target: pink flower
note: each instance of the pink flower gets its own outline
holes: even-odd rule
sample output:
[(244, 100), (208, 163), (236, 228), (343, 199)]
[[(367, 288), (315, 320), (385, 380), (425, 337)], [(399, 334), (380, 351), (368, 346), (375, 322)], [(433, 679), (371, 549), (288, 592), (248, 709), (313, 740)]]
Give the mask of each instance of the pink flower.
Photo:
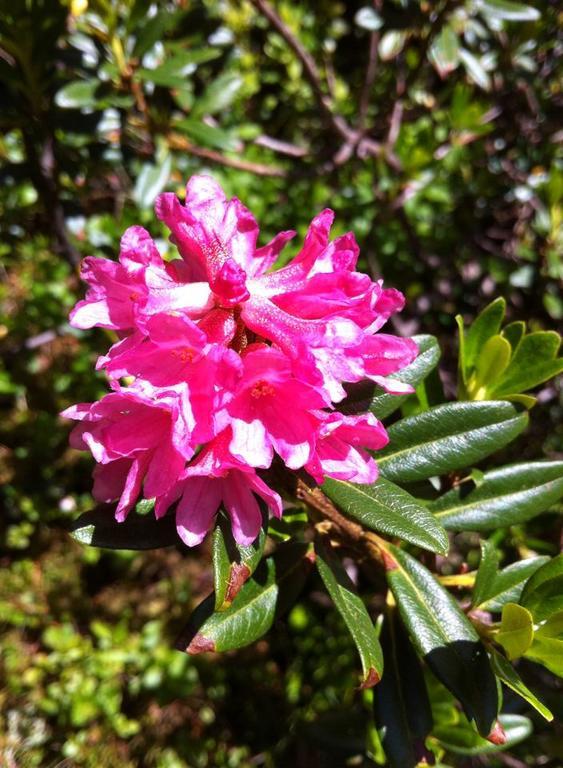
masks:
[(281, 270), (270, 270), (282, 249), (295, 236), (293, 231), (280, 232), (268, 245), (257, 247), (259, 229), (253, 215), (236, 198), (228, 200), (219, 185), (207, 176), (195, 176), (188, 182), (184, 204), (168, 192), (157, 199), (156, 213), (169, 229), (180, 258), (165, 263), (148, 233), (140, 227), (130, 227), (122, 238), (119, 262), (88, 257), (83, 264), (83, 276), (90, 288), (71, 314), (71, 323), (80, 328), (99, 326), (119, 331), (120, 341), (98, 360), (98, 368), (106, 370), (113, 391), (97, 403), (74, 406), (62, 414), (80, 422), (71, 434), (71, 445), (91, 451), (98, 464), (94, 474), (94, 497), (104, 502), (119, 499), (116, 515), (122, 521), (140, 493), (156, 499), (155, 512), (160, 517), (175, 503), (179, 535), (190, 546), (203, 540), (221, 503), (231, 517), (235, 539), (248, 545), (260, 531), (261, 515), (256, 496), (260, 496), (274, 514), (281, 515), (281, 499), (258, 475), (278, 455), (289, 470), (304, 468), (320, 483), (327, 476), (363, 483), (375, 482), (378, 467), (366, 450), (377, 450), (387, 443), (386, 431), (373, 415), (345, 416), (332, 408), (347, 395), (343, 384), (369, 379), (391, 392), (404, 393), (412, 389), (393, 376), (417, 356), (416, 343), (378, 332), (393, 313), (403, 308), (403, 295), (356, 271), (359, 249), (351, 232), (331, 240), (330, 233), (334, 215), (328, 208), (313, 219), (300, 250)]
[(94, 495), (98, 501), (107, 502), (120, 498), (115, 514), (118, 520), (124, 520), (137, 498), (144, 480), (144, 494), (146, 498), (158, 497), (166, 493), (176, 482), (194, 451), (191, 439), (193, 418), (183, 397), (176, 393), (161, 392), (157, 399), (130, 388), (108, 394), (95, 404), (83, 403), (64, 410), (63, 417), (80, 421), (71, 433), (70, 444), (77, 449), (89, 449), (100, 466), (96, 469)]
[(222, 504), (231, 520), (234, 538), (241, 546), (247, 546), (257, 538), (262, 522), (262, 514), (255, 496), (259, 496), (275, 516), (282, 517), (282, 504), (280, 496), (266, 485), (251, 466), (239, 460), (229, 452), (230, 431), (226, 430), (208, 445), (184, 474), (184, 478), (158, 503), (156, 510), (157, 516), (164, 515), (169, 505), (180, 499), (176, 512), (176, 523), (179, 535), (188, 546), (193, 546), (201, 542), (213, 524), (218, 508)]

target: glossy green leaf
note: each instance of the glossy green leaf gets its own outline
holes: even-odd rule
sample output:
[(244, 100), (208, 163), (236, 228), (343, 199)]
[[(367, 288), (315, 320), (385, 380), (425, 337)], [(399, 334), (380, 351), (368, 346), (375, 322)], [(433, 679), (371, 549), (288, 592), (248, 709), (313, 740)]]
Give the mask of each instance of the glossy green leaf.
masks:
[(328, 543), (317, 542), (315, 546), (316, 556), (316, 564), (325, 586), (332, 600), (345, 622), (359, 653), (363, 670), (362, 687), (371, 687), (379, 682), (383, 673), (383, 656), (376, 630), (364, 603), (358, 594), (352, 582), (339, 559), (331, 549)]
[(506, 603), (518, 601), (526, 582), (545, 562), (549, 561), (549, 557), (533, 557), (511, 564), (501, 571), (498, 570), (498, 557), (494, 545), (489, 541), (481, 542), (482, 554), (473, 592), (472, 599), (473, 606), (482, 610), (494, 612), (501, 610)]
[(369, 528), (399, 537), (411, 543), (433, 551), (446, 553), (448, 549), (448, 539), (444, 530), (431, 514), (408, 493), (394, 484), (381, 478), (374, 485), (360, 485), (349, 482), (327, 478), (322, 487), (323, 492), (347, 514), (356, 519)]
[(533, 621), (532, 615), (526, 608), (514, 603), (508, 603), (503, 607), (501, 625), (495, 639), (505, 650), (510, 660), (516, 659), (523, 655), (527, 651), (531, 644), (534, 636)]
[(378, 47), (378, 53), (382, 61), (390, 61), (400, 54), (403, 49), (407, 39), (407, 33), (402, 30), (389, 30), (382, 35)]
[(385, 662), (385, 672), (379, 685), (374, 689), (373, 700), (376, 724), (382, 731), (382, 741), (386, 756), (392, 768), (411, 768), (417, 764), (418, 756), (415, 751), (416, 746), (423, 744), (432, 727), (432, 715), (426, 686), (420, 662), (394, 610), (386, 612), (381, 633), (381, 641)]
[(214, 573), (215, 610), (224, 610), (229, 607), (243, 585), (256, 569), (263, 555), (266, 538), (267, 516), (264, 514), (264, 524), (255, 542), (248, 546), (241, 546), (236, 543), (233, 537), (230, 522), (221, 515), (215, 527), (213, 535), (212, 554)]
[[(460, 356), (466, 376), (474, 368), (479, 352), (490, 337), (498, 334), (503, 320), (506, 308), (506, 301), (500, 296), (486, 307), (475, 319), (468, 330), (464, 334), (464, 342), (460, 346)], [(458, 316), (457, 321), (460, 328), (460, 336), (463, 325), (462, 319)]]
[(474, 756), (492, 753), (507, 749), (526, 739), (532, 732), (532, 722), (524, 716), (512, 714), (501, 714), (498, 718), (506, 735), (506, 742), (501, 745), (494, 744), (478, 736), (471, 728), (458, 725), (436, 727), (433, 731), (433, 735), (445, 749), (456, 754)]
[(137, 179), (133, 193), (133, 198), (139, 207), (144, 208), (151, 208), (157, 196), (162, 192), (170, 177), (171, 171), (171, 156), (167, 154), (164, 160), (160, 165), (155, 165), (147, 163), (142, 168)]
[(497, 687), (485, 650), (473, 626), (454, 599), (425, 567), (409, 554), (388, 544), (389, 553), (385, 560), (387, 579), (403, 620), (409, 631), (413, 643), (436, 676), (460, 701), (469, 719), (474, 719), (480, 734), (488, 736), (498, 711)]
[(520, 604), (531, 612), (536, 622), (541, 622), (563, 609), (563, 554), (559, 554), (536, 571), (527, 583), (521, 595)]
[(253, 575), (241, 588), (228, 609), (214, 613), (215, 598), (214, 594), (209, 595), (195, 610), (176, 644), (177, 648), (191, 654), (209, 651), (228, 651), (245, 646), (260, 638), (272, 625), (276, 617), (283, 613), (301, 589), (311, 566), (311, 560), (307, 557), (308, 545), (290, 543), (280, 546), (275, 556), (263, 560)]
[(205, 115), (212, 115), (225, 109), (230, 106), (236, 96), (242, 85), (242, 79), (237, 75), (227, 73), (216, 78), (211, 83), (197, 101), (192, 112), (193, 117), (201, 117)]
[(91, 80), (82, 80), (71, 82), (58, 91), (55, 97), (55, 103), (62, 108), (87, 108), (92, 109), (95, 104), (95, 93), (100, 84), (99, 80), (93, 79)]
[(498, 397), (524, 392), (548, 380), (563, 371), (563, 358), (556, 358), (562, 341), (560, 335), (553, 331), (541, 331), (525, 335), (520, 342), (507, 368), (499, 380), (491, 391), (493, 396)]
[(445, 494), (429, 505), (429, 509), (448, 530), (467, 530), (484, 531), (517, 524), (530, 519), (547, 509), (563, 495), (563, 461), (551, 461), (549, 462), (528, 462), (504, 467), (485, 473), (480, 484), (476, 488), (468, 483), (464, 483)]
[[(502, 374), (509, 364), (512, 353), (512, 349), (510, 343), (502, 335), (498, 334), (488, 339), (477, 358), (475, 370), (476, 388), (489, 388)], [(485, 398), (476, 396), (475, 399), (483, 399)]]
[(459, 62), (459, 43), (457, 34), (450, 24), (445, 24), (432, 44), (429, 53), (430, 60), (436, 69), (440, 77), (445, 77), (456, 68)]
[(70, 524), (70, 534), (74, 539), (82, 544), (109, 549), (146, 550), (170, 546), (177, 544), (181, 541), (177, 534), (174, 515), (166, 516), (158, 520), (153, 517), (152, 512), (147, 512), (147, 505), (154, 507), (154, 502), (140, 502), (137, 506), (142, 514), (132, 510), (124, 522), (120, 523), (114, 519), (115, 505), (103, 505), (82, 515)]
[(535, 8), (529, 5), (511, 0), (477, 0), (477, 7), (485, 14), (496, 20), (517, 21), (534, 21), (540, 19), (540, 12)]
[(553, 715), (549, 709), (534, 695), (524, 683), (514, 668), (504, 656), (494, 649), (491, 649), (491, 663), (494, 673), (502, 682), (525, 700), (541, 714), (547, 721), (553, 721)]
[(440, 475), (449, 471), (470, 466), (510, 443), (528, 425), (527, 413), (521, 413), (510, 403), (499, 401), (485, 402), (459, 402), (440, 405), (420, 414), (406, 418), (392, 425), (388, 431), (390, 441), (388, 446), (377, 454), (377, 461), (381, 474), (388, 479), (400, 482), (410, 482)]
[(549, 617), (536, 631), (536, 637), (548, 637), (563, 640), (563, 610), (561, 610)]
[[(339, 409), (346, 413), (358, 413), (370, 410), (380, 419), (385, 418), (398, 409), (410, 395), (393, 395), (387, 393), (367, 381), (362, 383), (348, 386), (349, 396), (340, 404)], [(419, 353), (416, 359), (409, 365), (392, 375), (392, 378), (415, 387), (421, 383), (436, 366), (440, 358), (441, 353), (436, 337), (429, 335), (420, 335), (412, 337), (419, 347)]]
[(139, 26), (133, 50), (133, 56), (140, 58), (153, 47), (155, 43), (162, 40), (166, 32), (178, 23), (181, 14), (178, 12), (172, 12), (168, 9), (162, 10), (156, 14), (151, 18), (144, 17), (142, 22)]
[(485, 69), (480, 59), (472, 54), (468, 49), (461, 48), (459, 52), (459, 56), (470, 79), (477, 85), (487, 91), (491, 89), (491, 79), (489, 74)]
[(210, 126), (200, 121), (187, 118), (175, 124), (175, 128), (184, 132), (187, 136), (198, 144), (227, 151), (236, 150), (241, 143), (228, 132), (214, 126)]

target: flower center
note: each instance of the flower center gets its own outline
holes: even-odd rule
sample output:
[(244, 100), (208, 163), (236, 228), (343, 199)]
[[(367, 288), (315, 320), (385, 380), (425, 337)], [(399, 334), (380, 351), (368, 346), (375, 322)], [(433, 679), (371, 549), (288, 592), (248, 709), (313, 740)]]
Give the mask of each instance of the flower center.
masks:
[(193, 361), (195, 354), (193, 350), (186, 347), (184, 348), (172, 350), (172, 355), (180, 359), (180, 361), (184, 363)]
[(275, 394), (275, 389), (273, 385), (264, 380), (258, 380), (254, 385), (251, 390), (250, 395), (255, 399), (259, 399), (266, 396), (270, 396)]

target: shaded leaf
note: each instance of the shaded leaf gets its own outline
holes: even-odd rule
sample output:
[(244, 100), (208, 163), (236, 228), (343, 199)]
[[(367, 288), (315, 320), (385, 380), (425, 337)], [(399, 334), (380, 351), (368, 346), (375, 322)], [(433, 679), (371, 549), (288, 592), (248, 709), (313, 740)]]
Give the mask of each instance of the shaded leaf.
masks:
[(214, 126), (210, 126), (200, 121), (187, 118), (175, 123), (175, 128), (185, 132), (187, 136), (199, 144), (228, 151), (235, 150), (239, 147), (240, 142), (228, 132)]
[(433, 734), (439, 741), (444, 748), (456, 754), (467, 755), (479, 755), (497, 752), (501, 750), (508, 749), (527, 738), (532, 733), (532, 722), (524, 716), (512, 714), (501, 714), (498, 719), (506, 735), (506, 742), (500, 745), (492, 743), (480, 737), (470, 727), (457, 724), (452, 726), (440, 725), (433, 730)]
[(57, 92), (55, 99), (55, 103), (62, 108), (87, 108), (92, 109), (95, 105), (96, 100), (95, 93), (101, 83), (96, 79), (90, 80), (82, 80), (69, 83)]
[(468, 718), (475, 720), (479, 733), (485, 736), (489, 735), (498, 710), (497, 686), (485, 650), (472, 624), (451, 596), (425, 567), (409, 554), (391, 545), (386, 545), (388, 553), (385, 559), (387, 579), (403, 620), (408, 629), (413, 643), (436, 676), (462, 704)]
[(545, 637), (540, 635), (535, 637), (531, 646), (524, 655), (528, 658), (543, 665), (553, 673), (559, 677), (563, 677), (563, 640), (557, 638)]
[(491, 664), (494, 672), (501, 681), (529, 703), (533, 707), (548, 721), (553, 721), (553, 715), (549, 709), (541, 702), (537, 698), (526, 686), (516, 671), (507, 659), (494, 649), (491, 650)]
[(520, 413), (511, 403), (499, 401), (482, 402), (459, 402), (440, 405), (420, 414), (406, 418), (392, 425), (388, 430), (390, 442), (388, 446), (377, 454), (377, 461), (381, 474), (392, 481), (410, 482), (440, 475), (451, 470), (468, 467), (502, 448), (514, 439), (528, 425), (527, 413)]
[(548, 562), (535, 572), (526, 584), (521, 596), (520, 604), (531, 612), (536, 622), (541, 622), (563, 609), (563, 554), (559, 554)]
[(365, 606), (339, 559), (330, 548), (330, 544), (326, 545), (318, 541), (315, 546), (316, 556), (316, 564), (327, 591), (348, 628), (360, 655), (363, 671), (362, 687), (371, 687), (379, 682), (383, 673), (383, 656), (376, 630)]
[(82, 515), (70, 524), (70, 534), (76, 541), (87, 545), (111, 549), (146, 550), (176, 545), (180, 541), (177, 533), (174, 515), (168, 515), (158, 521), (147, 510), (148, 504), (154, 506), (154, 502), (142, 501), (137, 505), (141, 514), (134, 511), (130, 513), (124, 522), (120, 523), (114, 519), (115, 505), (103, 505)]
[(525, 335), (520, 342), (506, 370), (491, 392), (493, 396), (498, 397), (515, 394), (529, 390), (555, 376), (563, 370), (563, 358), (556, 358), (562, 341), (559, 334), (553, 331), (541, 331)]
[(401, 624), (397, 619), (395, 611), (388, 611), (384, 620), (381, 635), (381, 641), (385, 662), (385, 673), (380, 683), (374, 691), (373, 701), (376, 725), (383, 730), (382, 740), (386, 756), (393, 768), (414, 768), (425, 753), (424, 742), (432, 727), (432, 715), (428, 695), (420, 662)]
[(225, 109), (231, 104), (241, 87), (243, 82), (241, 78), (237, 75), (227, 73), (220, 76), (213, 80), (196, 103), (192, 111), (192, 117), (200, 117), (207, 114), (212, 115)]
[(459, 316), (455, 318), (460, 329), (460, 337), (463, 337), (463, 343), (460, 338), (460, 361), (463, 365), (465, 382), (469, 373), (475, 366), (480, 351), (491, 336), (498, 334), (505, 314), (506, 303), (503, 298), (499, 297), (488, 305), (474, 320), (467, 332), (463, 331), (463, 319)]
[(369, 528), (398, 537), (429, 550), (447, 553), (449, 541), (445, 532), (432, 515), (409, 494), (401, 488), (381, 477), (374, 485), (360, 485), (349, 482), (327, 478), (322, 487), (323, 492), (347, 514), (356, 519)]
[(467, 530), (484, 531), (512, 525), (526, 521), (546, 510), (563, 495), (563, 461), (529, 462), (504, 467), (485, 473), (480, 484), (473, 489), (470, 484), (462, 484), (445, 494), (429, 505), (429, 509), (448, 530)]
[(509, 342), (513, 351), (515, 351), (524, 335), (527, 327), (523, 321), (515, 321), (505, 326), (502, 331), (502, 334)]

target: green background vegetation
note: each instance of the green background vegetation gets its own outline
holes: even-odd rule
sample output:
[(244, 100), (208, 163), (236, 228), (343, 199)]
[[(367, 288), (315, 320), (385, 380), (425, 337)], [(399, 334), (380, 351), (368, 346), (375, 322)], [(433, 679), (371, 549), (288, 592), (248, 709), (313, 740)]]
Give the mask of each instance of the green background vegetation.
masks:
[[(563, 157), (561, 153), (561, 43), (557, 41), (558, 4), (492, 1), (278, 2), (273, 6), (284, 27), (276, 31), (261, 2), (102, 0), (66, 4), (52, 0), (0, 0), (0, 228), (0, 351), (1, 616), (0, 759), (10, 766), (129, 766), (334, 766), (371, 764), (363, 756), (370, 698), (358, 692), (355, 652), (317, 577), (309, 579), (302, 601), (255, 646), (220, 657), (188, 657), (169, 648), (192, 607), (213, 587), (209, 547), (190, 552), (181, 547), (140, 554), (110, 552), (79, 547), (61, 527), (89, 506), (91, 460), (67, 448), (68, 429), (56, 414), (70, 403), (97, 398), (106, 388), (92, 366), (109, 341), (104, 331), (77, 333), (67, 325), (68, 311), (83, 292), (75, 267), (84, 254), (115, 256), (124, 228), (140, 222), (168, 247), (151, 205), (163, 188), (180, 193), (191, 173), (206, 171), (254, 210), (266, 239), (282, 229), (296, 228), (302, 236), (312, 215), (327, 205), (337, 211), (336, 233), (353, 229), (362, 248), (362, 268), (406, 293), (407, 307), (394, 324), (396, 333), (436, 333), (444, 352), (442, 371), (446, 393), (455, 393), (455, 313), (470, 319), (496, 295), (507, 298), (507, 320), (527, 320), (530, 330), (553, 329), (561, 319)], [(502, 455), (503, 462), (561, 455), (561, 404), (555, 384), (540, 389), (531, 429)], [(559, 549), (561, 518), (549, 513), (540, 519), (492, 534), (507, 563), (531, 553), (554, 555)], [(561, 765), (561, 730), (533, 715), (535, 734), (511, 751), (512, 765)], [(561, 687), (545, 669), (523, 662), (518, 670), (551, 709), (561, 709)], [(479, 560), (479, 536), (458, 534), (451, 562), (475, 567)], [(452, 765), (504, 765), (503, 757), (448, 759)], [(529, 708), (505, 696), (507, 711), (530, 713)]]

